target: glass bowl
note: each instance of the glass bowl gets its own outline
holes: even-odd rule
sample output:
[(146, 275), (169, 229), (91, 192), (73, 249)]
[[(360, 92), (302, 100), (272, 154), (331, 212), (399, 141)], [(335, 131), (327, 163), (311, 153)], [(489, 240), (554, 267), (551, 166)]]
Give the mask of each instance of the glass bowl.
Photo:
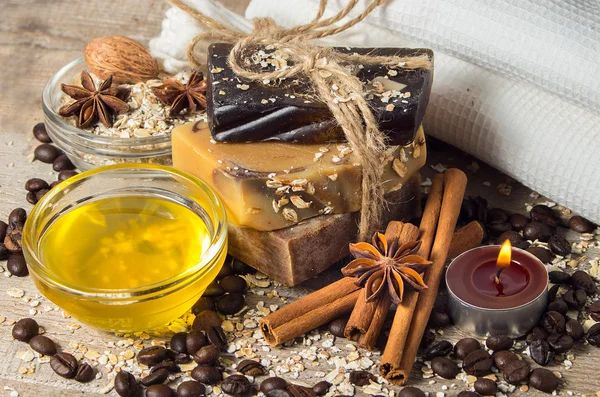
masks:
[[(32, 210), (23, 230), (23, 249), (33, 282), (43, 295), (80, 321), (104, 330), (119, 332), (150, 330), (166, 324), (184, 314), (198, 299), (220, 271), (227, 254), (227, 224), (226, 213), (222, 203), (212, 189), (199, 179), (167, 166), (140, 164), (118, 164), (84, 172), (61, 183), (51, 190)], [(192, 264), (176, 275), (171, 275), (161, 281), (132, 288), (111, 289), (77, 285), (59, 274), (44, 263), (42, 239), (54, 222), (85, 204), (93, 203), (97, 200), (133, 198), (160, 198), (185, 206), (201, 218), (207, 230), (204, 241), (209, 243), (204, 246), (197, 264)], [(177, 244), (181, 244), (182, 238), (176, 233), (164, 233), (163, 239), (171, 239)], [(100, 240), (93, 246), (93, 250), (114, 249)], [(63, 252), (51, 252), (52, 257), (63, 255)], [(113, 271), (123, 274), (116, 263)], [(106, 227), (99, 222), (99, 228)]]
[(172, 163), (171, 156), (171, 140), (170, 135), (166, 135), (134, 138), (118, 138), (107, 136), (100, 136), (78, 128), (68, 123), (57, 113), (62, 104), (60, 100), (63, 95), (60, 84), (72, 84), (75, 77), (88, 68), (83, 58), (79, 58), (63, 67), (59, 72), (50, 79), (43, 90), (42, 99), (42, 107), (44, 112), (46, 128), (55, 145), (62, 149), (75, 165), (81, 170), (88, 170), (100, 166), (122, 163), (153, 163), (170, 165)]

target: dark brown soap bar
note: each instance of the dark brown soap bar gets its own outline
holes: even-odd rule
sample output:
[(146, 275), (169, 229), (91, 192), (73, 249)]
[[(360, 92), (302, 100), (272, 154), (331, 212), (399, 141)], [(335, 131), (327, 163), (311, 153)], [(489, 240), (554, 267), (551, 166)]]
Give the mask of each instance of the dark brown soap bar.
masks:
[[(344, 141), (344, 135), (325, 103), (318, 99), (306, 78), (288, 79), (276, 82), (257, 82), (237, 77), (226, 63), (231, 48), (230, 44), (217, 43), (209, 46), (207, 108), (209, 126), (214, 139), (220, 142), (255, 142), (272, 140), (299, 143), (319, 143)], [(366, 84), (368, 101), (379, 123), (379, 127), (389, 138), (389, 145), (407, 145), (413, 141), (424, 116), (430, 94), (434, 70), (418, 69), (411, 70), (381, 65), (356, 65), (356, 76)], [(257, 71), (267, 71), (287, 63), (284, 54), (268, 49), (253, 49), (248, 55), (250, 69)], [(335, 48), (341, 52), (389, 56), (408, 56), (425, 54), (433, 60), (433, 51), (425, 49), (390, 48)]]

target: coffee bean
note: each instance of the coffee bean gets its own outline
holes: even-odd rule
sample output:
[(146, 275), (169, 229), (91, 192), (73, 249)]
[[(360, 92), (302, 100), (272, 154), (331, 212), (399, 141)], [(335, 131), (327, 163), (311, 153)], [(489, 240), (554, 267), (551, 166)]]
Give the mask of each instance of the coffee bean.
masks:
[(27, 218), (27, 214), (25, 210), (22, 208), (17, 208), (13, 210), (12, 210), (8, 218), (8, 224), (10, 228), (22, 228), (22, 226), (25, 222)]
[(540, 247), (530, 247), (525, 250), (532, 254), (536, 257), (542, 262), (546, 264), (550, 263), (554, 258), (554, 255), (548, 250), (544, 248)]
[(566, 315), (569, 309), (569, 307), (567, 303), (565, 303), (565, 301), (561, 299), (556, 299), (548, 305), (548, 310), (551, 311), (555, 311), (563, 315), (564, 316)]
[(227, 338), (221, 326), (217, 326), (210, 329), (207, 333), (207, 338), (210, 343), (216, 346), (221, 349), (227, 346)]
[(206, 387), (200, 383), (196, 381), (184, 381), (178, 386), (177, 391), (177, 397), (200, 397), (206, 395)]
[(589, 308), (590, 317), (595, 321), (600, 321), (600, 300), (591, 304), (591, 306)]
[(536, 221), (533, 221), (524, 227), (523, 232), (523, 236), (528, 240), (538, 240), (544, 242), (548, 241), (554, 232), (553, 228), (544, 223)]
[(170, 387), (164, 384), (154, 384), (149, 387), (146, 391), (145, 396), (148, 397), (172, 397), (174, 396), (173, 391)]
[(42, 189), (49, 189), (49, 186), (47, 182), (39, 178), (32, 178), (27, 181), (25, 185), (25, 189), (29, 192), (34, 192), (34, 193)]
[(375, 380), (376, 379), (374, 375), (367, 371), (361, 370), (355, 370), (351, 372), (350, 371), (349, 381), (354, 385), (360, 386), (364, 386), (369, 385), (371, 380)]
[(427, 329), (424, 334), (421, 340), (420, 347), (424, 349), (428, 347), (434, 342), (435, 338), (435, 334), (429, 329)]
[(444, 312), (436, 310), (432, 310), (429, 320), (428, 325), (433, 328), (442, 328), (451, 325), (451, 320), (448, 314)]
[(192, 370), (191, 375), (192, 378), (202, 383), (210, 385), (214, 385), (218, 383), (222, 380), (222, 375), (220, 371), (215, 367), (203, 365), (199, 365)]
[(474, 383), (474, 388), (476, 392), (483, 396), (495, 396), (498, 389), (496, 384), (493, 380), (485, 378), (478, 378)]
[(235, 275), (229, 275), (220, 280), (219, 283), (223, 288), (226, 291), (230, 293), (240, 293), (244, 292), (247, 288), (247, 283), (245, 279), (239, 276)]
[(78, 369), (78, 362), (76, 358), (72, 355), (66, 352), (62, 352), (54, 355), (50, 358), (50, 366), (55, 373), (62, 377), (70, 379), (76, 376)]
[(468, 391), (462, 391), (457, 394), (457, 397), (480, 397), (476, 392)]
[(470, 353), (481, 348), (481, 344), (477, 339), (471, 338), (463, 338), (456, 343), (454, 347), (454, 353), (458, 359), (463, 359)]
[(562, 353), (566, 352), (572, 348), (574, 341), (572, 337), (568, 335), (561, 335), (553, 334), (548, 337), (547, 341), (551, 348), (557, 353)]
[(56, 147), (50, 144), (42, 144), (37, 146), (34, 152), (34, 160), (38, 160), (44, 163), (51, 164), (61, 155), (62, 155), (62, 151)]
[(222, 321), (218, 314), (215, 311), (206, 310), (197, 314), (193, 322), (192, 327), (195, 330), (201, 330), (206, 332), (213, 327), (221, 325)]
[(519, 231), (523, 229), (530, 221), (530, 219), (524, 215), (520, 214), (512, 214), (509, 219), (509, 221), (514, 229)]
[(205, 291), (204, 290), (203, 296), (211, 297), (215, 297), (223, 295), (226, 291), (225, 290), (217, 281), (213, 281), (213, 282), (209, 284)]
[(192, 356), (186, 353), (179, 353), (175, 356), (174, 361), (177, 364), (186, 364), (191, 362), (192, 361)]
[(222, 382), (221, 386), (221, 390), (225, 393), (230, 395), (237, 396), (243, 395), (247, 393), (251, 390), (251, 385), (247, 377), (243, 375), (231, 375)]
[(11, 275), (19, 277), (23, 277), (29, 274), (27, 265), (24, 257), (22, 253), (13, 253), (9, 258), (7, 264), (7, 268)]
[(187, 353), (187, 343), (186, 345), (187, 333), (185, 332), (178, 332), (180, 333), (175, 333), (172, 337), (170, 341), (170, 348), (178, 352), (183, 353)]
[(566, 334), (572, 337), (574, 341), (577, 341), (582, 339), (584, 335), (584, 330), (582, 325), (580, 324), (578, 320), (574, 319), (569, 319), (566, 323), (565, 330)]
[[(242, 310), (245, 305), (245, 299), (243, 295), (239, 293), (229, 293), (220, 297), (216, 301), (216, 307), (219, 312), (228, 315), (232, 315)], [(232, 277), (237, 277), (236, 275)]]
[(537, 326), (533, 328), (531, 332), (536, 336), (536, 339), (546, 340), (549, 335), (549, 332), (543, 328), (539, 326)]
[(16, 224), (13, 226), (9, 225), (6, 235), (4, 239), (4, 246), (11, 252), (15, 253), (15, 252), (19, 253), (22, 252), (22, 238), (23, 224)]
[(251, 359), (247, 359), (241, 361), (237, 366), (237, 371), (245, 375), (251, 376), (255, 377), (265, 375), (267, 374), (266, 368), (259, 362)]
[(531, 369), (529, 363), (523, 360), (513, 360), (506, 365), (503, 371), (504, 378), (509, 384), (517, 385), (527, 380)]
[(76, 171), (72, 170), (63, 170), (62, 172), (61, 170), (58, 176), (58, 181), (62, 182), (63, 181), (75, 176), (78, 174)]
[(177, 373), (181, 372), (181, 369), (174, 361), (170, 360), (166, 360), (152, 367), (150, 371), (151, 374), (162, 370), (164, 369), (170, 373)]
[(458, 365), (453, 361), (445, 357), (435, 357), (431, 362), (431, 368), (435, 374), (443, 378), (448, 379), (454, 379), (459, 372)]
[(575, 300), (576, 300), (578, 304), (578, 308), (580, 308), (584, 306), (587, 301), (588, 296), (584, 289), (576, 289), (574, 294)]
[(487, 211), (487, 221), (488, 223), (499, 222), (508, 222), (509, 218), (509, 215), (504, 209), (500, 208), (492, 208)]
[(326, 381), (321, 381), (317, 383), (312, 387), (312, 391), (318, 396), (322, 396), (326, 394), (328, 392), (332, 385), (330, 382)]
[(37, 204), (38, 200), (37, 201), (36, 194), (33, 192), (28, 192), (26, 195), (26, 201), (31, 204), (33, 205)]
[(282, 378), (278, 377), (270, 377), (264, 380), (263, 380), (259, 387), (259, 389), (262, 393), (266, 394), (273, 390), (277, 390), (286, 389), (288, 384), (286, 380)]
[(152, 346), (147, 348), (142, 349), (137, 355), (137, 361), (142, 364), (146, 365), (150, 367), (154, 366), (167, 359), (168, 359), (169, 353), (164, 347), (160, 346)]
[(453, 349), (453, 344), (446, 340), (443, 340), (429, 347), (426, 351), (424, 355), (424, 359), (430, 360), (436, 357), (440, 357), (448, 355)]
[(344, 333), (346, 325), (347, 325), (348, 319), (348, 318), (343, 317), (345, 318), (339, 318), (335, 320), (332, 321), (329, 325), (328, 329), (331, 334), (337, 337), (344, 337)]
[(486, 350), (480, 349), (481, 350), (476, 350), (470, 353), (464, 358), (463, 363), (463, 368), (468, 374), (476, 376), (481, 376), (485, 375), (489, 373), (493, 362), (492, 358)]
[(567, 273), (563, 271), (550, 271), (549, 274), (549, 281), (554, 284), (569, 284), (571, 279), (571, 276)]
[(240, 260), (236, 258), (234, 258), (232, 264), (233, 269), (235, 273), (239, 275), (254, 274), (258, 271), (257, 270), (247, 265), (247, 264)]
[(64, 154), (62, 154), (56, 158), (53, 162), (53, 170), (57, 172), (59, 172), (67, 170), (73, 170), (76, 168), (69, 158)]
[(557, 296), (559, 291), (561, 287), (562, 286), (558, 284), (554, 284), (548, 291), (548, 300), (551, 302), (557, 299)]
[(596, 347), (600, 347), (600, 323), (596, 323), (589, 329), (586, 335), (586, 338), (589, 344)]
[(542, 317), (540, 324), (550, 333), (556, 333), (560, 334), (564, 333), (566, 321), (563, 315), (555, 311), (550, 311), (545, 313)]
[(531, 373), (529, 377), (529, 386), (546, 393), (551, 393), (559, 386), (559, 381), (557, 377), (549, 370), (542, 368), (535, 368)]
[(198, 299), (198, 301), (192, 306), (191, 310), (193, 314), (197, 316), (200, 312), (207, 310), (211, 311), (215, 311), (216, 309), (215, 304), (213, 299), (209, 297), (202, 297)]
[(584, 290), (590, 296), (596, 294), (596, 287), (595, 283), (587, 272), (580, 270), (576, 270), (571, 276), (571, 284), (576, 288), (580, 288)]
[(530, 355), (533, 360), (538, 364), (544, 366), (548, 365), (553, 361), (555, 352), (551, 351), (549, 343), (545, 340), (540, 339), (532, 342), (529, 347), (530, 349)]
[(540, 205), (535, 205), (530, 212), (530, 215), (533, 221), (536, 221), (544, 223), (554, 228), (558, 226), (558, 221), (556, 215), (552, 209), (546, 206)]
[(46, 356), (50, 356), (55, 355), (57, 351), (55, 343), (49, 338), (45, 336), (41, 335), (36, 335), (29, 340), (29, 344), (32, 349), (41, 354)]
[(50, 184), (50, 189), (54, 188), (56, 186), (61, 182), (59, 181), (55, 181), (51, 183)]
[(45, 195), (50, 190), (46, 189), (41, 189), (35, 193), (35, 198), (36, 202), (39, 202)]
[(8, 258), (10, 256), (10, 252), (2, 242), (0, 242), (0, 260), (4, 260)]
[(415, 387), (409, 386), (404, 388), (399, 392), (398, 396), (401, 397), (426, 397), (426, 395), (422, 390)]
[(6, 235), (6, 233), (8, 229), (8, 225), (6, 222), (2, 221), (0, 221), (0, 241), (3, 241)]
[(51, 143), (52, 141), (48, 134), (44, 123), (40, 122), (33, 127), (33, 134), (36, 140), (37, 139), (39, 142), (44, 143)]
[(548, 246), (556, 255), (565, 256), (571, 253), (571, 244), (563, 237), (559, 235), (555, 234), (550, 237), (548, 241)]
[[(265, 395), (268, 397), (296, 397), (291, 392), (286, 389), (274, 389), (276, 390), (272, 390)], [(341, 396), (337, 396), (335, 397), (339, 397)]]
[(218, 361), (220, 354), (220, 350), (214, 345), (210, 344), (201, 348), (194, 354), (193, 358), (196, 363), (202, 365), (215, 365)]
[(93, 368), (89, 363), (83, 362), (77, 367), (77, 372), (75, 376), (75, 380), (81, 383), (87, 383), (95, 379), (95, 372)]
[(497, 336), (491, 336), (486, 340), (486, 344), (487, 348), (496, 352), (499, 351), (508, 350), (513, 347), (514, 342), (512, 338), (502, 335)]
[(575, 290), (570, 290), (566, 292), (562, 296), (562, 298), (565, 302), (571, 309), (576, 310), (580, 308), (585, 304), (587, 300), (587, 296), (586, 292), (582, 289)]
[(193, 330), (186, 335), (186, 340), (185, 340), (187, 352), (188, 354), (193, 355), (201, 348), (208, 345), (208, 341), (206, 337), (202, 331), (197, 330)]
[(12, 329), (12, 337), (17, 340), (24, 342), (29, 342), (32, 337), (39, 335), (39, 327), (38, 323), (34, 320), (30, 318), (23, 318), (15, 323)]
[(511, 245), (514, 246), (518, 246), (524, 242), (524, 240), (520, 233), (519, 233), (515, 231), (511, 230), (503, 233), (496, 239), (497, 244), (503, 244), (506, 240), (510, 241)]
[(119, 396), (124, 397), (134, 397), (138, 392), (140, 388), (134, 376), (130, 373), (121, 369), (117, 374), (114, 381), (114, 386), (115, 390)]
[(507, 364), (512, 361), (514, 360), (518, 360), (518, 357), (513, 353), (509, 351), (501, 351), (494, 353), (493, 358), (494, 363), (497, 368), (501, 371), (503, 371)]
[(586, 219), (580, 216), (575, 216), (571, 217), (568, 223), (568, 227), (572, 230), (581, 233), (592, 233), (595, 229), (595, 225)]
[(488, 223), (486, 225), (486, 229), (490, 235), (494, 236), (498, 236), (505, 232), (512, 230), (512, 226), (509, 222), (505, 221), (498, 221), (494, 222)]
[(163, 368), (157, 371), (152, 372), (148, 375), (140, 380), (142, 385), (147, 387), (153, 385), (161, 384), (167, 380), (169, 376), (169, 371)]

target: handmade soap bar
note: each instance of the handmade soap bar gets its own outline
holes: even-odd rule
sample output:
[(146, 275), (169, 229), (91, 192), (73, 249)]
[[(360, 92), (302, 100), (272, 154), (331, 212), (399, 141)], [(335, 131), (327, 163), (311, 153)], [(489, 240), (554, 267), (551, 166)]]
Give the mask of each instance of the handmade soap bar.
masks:
[[(214, 139), (223, 142), (238, 142), (274, 140), (289, 142), (316, 143), (343, 141), (344, 135), (326, 105), (316, 97), (307, 79), (297, 79), (257, 82), (237, 77), (228, 66), (227, 57), (232, 45), (219, 43), (209, 47), (207, 106), (208, 120)], [(392, 145), (406, 145), (413, 141), (424, 116), (432, 85), (433, 68), (412, 70), (381, 65), (356, 65), (355, 75), (367, 86), (367, 98), (382, 131), (388, 135)], [(251, 61), (250, 68), (263, 71), (288, 66), (286, 52), (264, 49), (256, 49), (248, 57)], [(433, 51), (425, 49), (387, 48), (335, 48), (339, 52), (389, 56), (394, 55), (401, 56), (426, 55), (432, 60)]]
[[(267, 232), (231, 225), (229, 227), (229, 249), (228, 253), (266, 274), (271, 278), (286, 285), (293, 286), (318, 274), (330, 266), (348, 255), (349, 243), (354, 242), (357, 234), (358, 213), (346, 213), (348, 214), (325, 215), (313, 218), (288, 228)], [(420, 214), (420, 178), (418, 173), (400, 189), (386, 195), (386, 199), (391, 203), (385, 208), (382, 226), (392, 220), (401, 220), (406, 221)]]
[[(362, 170), (359, 160), (347, 144), (293, 144), (278, 142), (244, 143), (218, 143), (212, 139), (207, 123), (197, 122), (178, 127), (172, 131), (173, 162), (175, 167), (198, 177), (214, 188), (226, 205), (230, 223), (263, 231), (280, 229), (319, 215), (348, 213), (358, 211), (361, 207), (361, 190)], [(386, 192), (398, 190), (424, 165), (426, 156), (425, 140), (422, 128), (413, 143), (405, 147), (390, 147), (388, 159), (382, 163), (384, 187)]]

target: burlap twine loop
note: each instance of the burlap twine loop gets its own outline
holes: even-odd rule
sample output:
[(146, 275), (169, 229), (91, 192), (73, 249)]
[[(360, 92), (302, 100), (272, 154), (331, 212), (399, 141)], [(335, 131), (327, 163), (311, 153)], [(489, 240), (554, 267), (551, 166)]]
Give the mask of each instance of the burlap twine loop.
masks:
[[(375, 118), (365, 98), (363, 85), (353, 73), (358, 64), (381, 64), (408, 69), (431, 68), (431, 60), (425, 55), (408, 57), (343, 54), (328, 48), (315, 46), (310, 41), (340, 33), (361, 21), (374, 9), (386, 0), (373, 0), (362, 13), (339, 26), (334, 25), (345, 17), (356, 7), (358, 0), (350, 0), (347, 6), (334, 16), (322, 20), (328, 0), (321, 0), (317, 15), (311, 23), (287, 29), (280, 27), (270, 18), (254, 18), (253, 31), (249, 34), (233, 30), (185, 4), (182, 0), (167, 0), (173, 5), (183, 10), (202, 25), (206, 32), (198, 35), (190, 42), (187, 54), (189, 61), (194, 68), (201, 68), (194, 54), (195, 45), (204, 40), (234, 43), (228, 59), (232, 71), (240, 77), (256, 81), (288, 79), (302, 75), (309, 79), (318, 98), (326, 104), (342, 129), (349, 144), (360, 159), (362, 167), (362, 204), (358, 239), (365, 242), (379, 228), (384, 204), (384, 191), (382, 185), (383, 162), (386, 156), (386, 137), (379, 129)], [(265, 72), (256, 72), (250, 69), (251, 62), (244, 57), (244, 51), (258, 46), (270, 46), (288, 54), (291, 66)]]

